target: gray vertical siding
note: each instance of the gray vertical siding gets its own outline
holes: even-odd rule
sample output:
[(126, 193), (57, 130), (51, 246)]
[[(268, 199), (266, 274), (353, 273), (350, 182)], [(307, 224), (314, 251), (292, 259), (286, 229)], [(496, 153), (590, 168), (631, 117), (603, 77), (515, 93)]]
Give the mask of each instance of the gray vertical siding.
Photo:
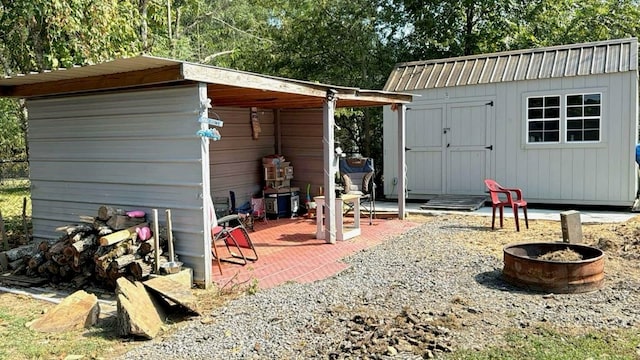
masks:
[(218, 129), (221, 135), (221, 140), (210, 142), (210, 161), (211, 193), (212, 197), (229, 197), (229, 191), (235, 191), (238, 206), (249, 200), (252, 195), (260, 193), (263, 182), (262, 157), (275, 153), (274, 120), (273, 110), (258, 109), (261, 132), (258, 139), (253, 139), (250, 118), (250, 108), (214, 108), (209, 111), (209, 117), (218, 117), (224, 121), (223, 127)]
[[(630, 206), (635, 197), (636, 183), (634, 149), (637, 139), (637, 118), (638, 77), (636, 70), (609, 74), (508, 82), (424, 90), (414, 92), (421, 95), (409, 107), (446, 105), (455, 102), (463, 102), (490, 97), (495, 99), (495, 119), (492, 131), (494, 149), (491, 154), (489, 176), (504, 184), (522, 187), (529, 202), (608, 205)], [(527, 145), (525, 137), (526, 126), (525, 101), (527, 96), (538, 94), (555, 94), (560, 95), (590, 91), (603, 93), (602, 123), (602, 142), (595, 144), (571, 144)], [(397, 176), (395, 134), (397, 127), (397, 114), (387, 107), (384, 111), (384, 164), (385, 182), (384, 191), (387, 196), (396, 197), (391, 180)], [(421, 164), (407, 164), (412, 167)]]
[(311, 197), (318, 193), (319, 187), (323, 186), (323, 181), (324, 177), (323, 172), (324, 167), (323, 160), (323, 114), (322, 109), (280, 110), (280, 123), (281, 133), (280, 137), (282, 154), (291, 162), (294, 168), (294, 178), (291, 185), (299, 187), (302, 192), (306, 191), (307, 184), (311, 184), (310, 191)]
[(30, 129), (29, 136), (33, 210), (34, 238), (51, 240), (60, 236), (54, 230), (57, 226), (78, 222), (80, 215), (96, 216), (99, 205), (109, 205), (126, 209), (142, 209), (150, 213), (151, 208), (159, 208), (160, 220), (164, 223), (164, 209), (172, 209), (176, 253), (186, 265), (193, 268), (195, 281), (203, 281), (205, 277), (204, 249), (205, 239), (203, 217), (202, 150), (200, 138), (194, 134), (201, 127), (197, 120), (200, 107), (198, 85), (188, 87), (91, 95), (41, 100), (30, 100), (28, 104)]

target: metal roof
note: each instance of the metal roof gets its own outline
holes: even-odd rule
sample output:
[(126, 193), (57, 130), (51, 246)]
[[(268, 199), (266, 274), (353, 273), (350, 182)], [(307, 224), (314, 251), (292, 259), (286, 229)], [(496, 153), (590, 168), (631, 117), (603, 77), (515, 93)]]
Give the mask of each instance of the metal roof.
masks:
[(218, 106), (255, 106), (265, 108), (282, 108), (293, 107), (298, 108), (321, 107), (329, 89), (337, 91), (338, 107), (376, 106), (395, 103), (409, 103), (413, 95), (394, 92), (360, 89), (277, 77), (176, 60), (143, 55), (129, 58), (122, 58), (99, 64), (52, 70), (36, 73), (22, 74), (0, 78), (0, 96), (11, 97), (40, 97), (153, 86), (165, 86), (199, 82), (206, 83), (214, 104)]
[(396, 65), (387, 81), (384, 90), (397, 92), (436, 88), (515, 81), (554, 78), (637, 71), (638, 59), (638, 47), (637, 38), (629, 38), (596, 42), (549, 47), (461, 57), (402, 63)]

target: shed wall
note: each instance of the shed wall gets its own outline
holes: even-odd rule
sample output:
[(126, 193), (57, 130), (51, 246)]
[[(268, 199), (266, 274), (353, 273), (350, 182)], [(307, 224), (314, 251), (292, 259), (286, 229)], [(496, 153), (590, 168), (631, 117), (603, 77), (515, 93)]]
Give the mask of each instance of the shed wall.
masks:
[(188, 87), (34, 100), (28, 102), (34, 238), (52, 240), (60, 236), (53, 230), (58, 226), (77, 222), (80, 215), (96, 216), (99, 205), (107, 205), (129, 209), (146, 209), (149, 220), (152, 207), (160, 210), (160, 222), (165, 223), (164, 209), (171, 209), (176, 252), (180, 260), (194, 270), (194, 279), (201, 282), (205, 276), (204, 252), (206, 245), (203, 220), (202, 148), (200, 138), (194, 134), (201, 128), (198, 119), (200, 105), (198, 85)]
[(245, 202), (250, 200), (251, 196), (260, 193), (263, 183), (263, 171), (261, 163), (262, 157), (275, 153), (275, 135), (273, 110), (258, 109), (257, 113), (261, 131), (257, 139), (253, 139), (250, 119), (251, 113), (251, 108), (225, 108), (213, 108), (209, 113), (209, 117), (218, 117), (224, 121), (223, 127), (218, 129), (221, 135), (221, 140), (210, 142), (210, 163), (211, 191), (212, 197), (229, 197), (229, 191), (234, 191), (236, 196), (236, 205), (240, 206)]
[[(636, 190), (636, 170), (634, 156), (634, 149), (637, 139), (638, 99), (637, 72), (632, 72), (535, 80), (433, 89), (414, 92), (420, 95), (408, 108), (441, 106), (444, 112), (447, 104), (495, 99), (493, 127), (490, 132), (494, 147), (490, 154), (488, 176), (506, 185), (522, 187), (529, 202), (615, 205), (628, 206), (634, 201)], [(603, 97), (601, 135), (602, 141), (595, 144), (526, 144), (526, 97), (533, 95), (562, 95), (583, 92), (602, 92)], [(386, 107), (384, 111), (384, 171), (386, 180), (397, 177), (397, 167), (395, 163), (397, 148), (396, 144), (397, 114)], [(385, 196), (397, 197), (392, 181), (386, 181), (384, 185)], [(407, 166), (422, 166), (408, 163)]]
[(301, 193), (306, 194), (306, 187), (310, 183), (310, 196), (312, 197), (318, 194), (319, 189), (323, 184), (324, 178), (323, 171), (324, 167), (323, 152), (323, 113), (322, 109), (300, 109), (298, 110), (282, 110), (279, 112), (280, 144), (281, 151), (284, 156), (291, 161), (294, 171), (294, 178), (292, 182), (292, 186), (300, 187)]

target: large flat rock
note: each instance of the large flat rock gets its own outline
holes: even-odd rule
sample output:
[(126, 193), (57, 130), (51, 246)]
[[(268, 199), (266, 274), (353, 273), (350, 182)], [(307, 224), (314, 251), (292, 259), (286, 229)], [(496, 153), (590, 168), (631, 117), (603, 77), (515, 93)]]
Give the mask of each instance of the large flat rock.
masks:
[(117, 313), (117, 329), (119, 334), (125, 336), (132, 335), (152, 339), (159, 333), (163, 323), (160, 315), (161, 311), (157, 309), (155, 304), (150, 297), (143, 284), (139, 282), (134, 283), (122, 277), (117, 279), (117, 286), (116, 290), (118, 315)]
[(197, 306), (197, 298), (192, 292), (190, 287), (166, 277), (155, 277), (143, 282), (143, 284), (152, 291), (184, 307), (194, 313), (199, 314)]
[(40, 318), (30, 323), (29, 327), (34, 330), (42, 332), (60, 332), (84, 328), (88, 328), (94, 325), (97, 321), (100, 313), (100, 309), (97, 297), (82, 290), (80, 290), (68, 296), (60, 303)]

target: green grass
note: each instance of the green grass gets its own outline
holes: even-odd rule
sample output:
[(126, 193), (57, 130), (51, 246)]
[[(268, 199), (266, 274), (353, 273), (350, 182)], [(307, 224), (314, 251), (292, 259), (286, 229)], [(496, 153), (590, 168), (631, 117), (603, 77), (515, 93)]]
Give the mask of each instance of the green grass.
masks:
[(562, 360), (585, 359), (640, 359), (640, 336), (637, 329), (610, 331), (597, 331), (579, 335), (572, 335), (544, 328), (538, 328), (534, 330), (522, 330), (509, 332), (505, 337), (507, 345), (503, 347), (486, 349), (481, 351), (458, 351), (446, 357), (448, 359), (475, 359), (480, 360), (497, 359), (512, 360), (521, 359)]
[(89, 330), (70, 331), (61, 333), (42, 333), (31, 330), (25, 325), (30, 321), (40, 316), (41, 309), (28, 306), (16, 310), (15, 306), (6, 307), (0, 304), (0, 337), (4, 340), (0, 341), (0, 359), (62, 359), (71, 355), (83, 356), (89, 358), (109, 357), (113, 350), (119, 348), (120, 340), (112, 335), (113, 331), (107, 328), (94, 327)]
[[(30, 199), (30, 184), (28, 179), (12, 179), (10, 180), (4, 179), (0, 185), (0, 208), (3, 218), (22, 217), (23, 198)], [(27, 216), (31, 216), (31, 202), (27, 200), (27, 207), (26, 212)]]

